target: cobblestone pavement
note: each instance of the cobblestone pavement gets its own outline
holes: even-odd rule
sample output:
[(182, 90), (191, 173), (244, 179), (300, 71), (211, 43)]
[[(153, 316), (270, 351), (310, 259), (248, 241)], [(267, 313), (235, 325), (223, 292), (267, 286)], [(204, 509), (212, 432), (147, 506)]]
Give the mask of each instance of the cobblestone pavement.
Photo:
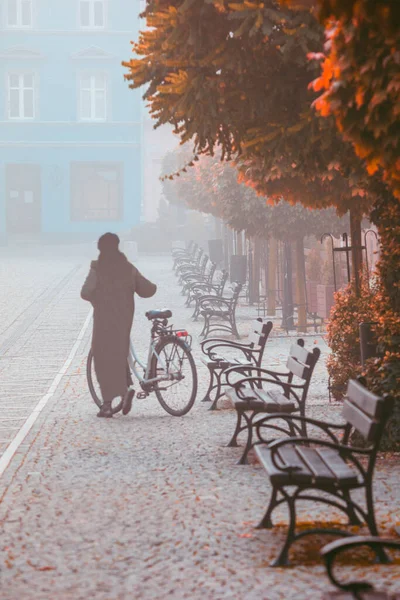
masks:
[[(163, 412), (156, 399), (136, 400), (130, 415), (109, 420), (96, 419), (96, 409), (88, 394), (84, 368), (91, 336), (88, 330), (69, 369), (0, 480), (0, 516), (2, 531), (0, 550), (0, 599), (78, 600), (89, 598), (107, 600), (183, 598), (258, 600), (321, 598), (329, 588), (322, 565), (306, 557), (304, 544), (298, 543), (293, 552), (293, 568), (273, 569), (268, 566), (282, 542), (285, 531), (286, 513), (277, 509), (275, 530), (254, 530), (268, 502), (269, 484), (259, 465), (236, 466), (241, 449), (226, 448), (236, 419), (231, 410), (207, 411), (208, 405), (198, 402), (185, 418), (174, 418)], [(88, 306), (79, 299), (79, 290), (89, 261), (85, 258), (38, 265), (41, 275), (32, 276), (32, 295), (38, 295), (52, 273), (58, 273), (53, 285), (70, 275), (65, 288), (46, 305), (34, 329), (29, 329), (2, 358), (1, 385), (2, 418), (18, 403), (39, 401), (66, 360), (88, 312)], [(171, 264), (168, 258), (145, 258), (137, 266), (160, 286), (154, 300), (137, 300), (134, 342), (143, 354), (147, 346), (149, 326), (143, 315), (149, 308), (169, 306), (173, 311), (175, 325), (188, 328), (196, 338), (202, 323), (192, 324), (170, 270)], [(378, 461), (376, 480), (377, 515), (381, 530), (389, 532), (398, 519), (399, 462), (397, 457)], [(332, 419), (338, 418), (339, 407), (328, 403), (326, 393), (326, 370), (321, 359), (311, 391), (311, 414)], [(400, 592), (400, 566), (396, 564), (373, 567), (373, 582)], [(281, 337), (270, 339), (266, 362), (283, 362), (292, 340)], [(5, 343), (17, 326), (15, 319), (28, 306), (29, 292), (16, 310), (10, 307), (0, 343)], [(331, 509), (303, 506), (300, 515), (302, 521), (318, 518), (338, 519)], [(242, 306), (239, 329), (245, 334), (249, 320), (244, 317), (251, 310)], [(320, 336), (309, 336), (306, 345), (318, 344), (326, 355), (327, 349)], [(207, 375), (199, 364), (200, 398), (207, 385)], [(364, 572), (362, 566), (343, 566), (344, 573)], [(13, 270), (28, 273), (29, 268), (15, 261)], [(194, 352), (198, 358), (198, 346), (195, 340)], [(2, 292), (1, 303), (8, 306)]]

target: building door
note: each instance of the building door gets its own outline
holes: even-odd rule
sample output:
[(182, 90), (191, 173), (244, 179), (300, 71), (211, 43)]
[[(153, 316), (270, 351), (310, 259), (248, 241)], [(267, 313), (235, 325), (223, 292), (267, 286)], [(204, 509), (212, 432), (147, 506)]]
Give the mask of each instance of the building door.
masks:
[(41, 231), (41, 181), (40, 166), (32, 164), (8, 164), (6, 167), (6, 194), (7, 216), (7, 233), (37, 233)]

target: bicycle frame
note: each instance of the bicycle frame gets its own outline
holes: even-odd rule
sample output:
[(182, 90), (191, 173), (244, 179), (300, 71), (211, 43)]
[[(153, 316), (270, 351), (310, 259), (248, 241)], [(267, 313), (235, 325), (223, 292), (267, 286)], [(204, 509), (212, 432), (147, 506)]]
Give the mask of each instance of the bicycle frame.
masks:
[[(161, 356), (155, 351), (156, 339), (151, 339), (148, 356), (147, 363), (146, 365), (142, 363), (135, 350), (132, 340), (130, 340), (130, 350), (128, 360), (129, 365), (133, 373), (139, 382), (141, 384), (146, 385), (164, 381), (172, 381), (174, 378), (172, 373), (167, 374), (167, 368)], [(154, 378), (150, 378), (151, 361), (153, 356), (156, 356), (158, 360), (159, 360), (166, 375)], [(144, 370), (144, 377), (139, 373), (137, 366), (138, 366)], [(133, 383), (128, 389), (134, 389)]]

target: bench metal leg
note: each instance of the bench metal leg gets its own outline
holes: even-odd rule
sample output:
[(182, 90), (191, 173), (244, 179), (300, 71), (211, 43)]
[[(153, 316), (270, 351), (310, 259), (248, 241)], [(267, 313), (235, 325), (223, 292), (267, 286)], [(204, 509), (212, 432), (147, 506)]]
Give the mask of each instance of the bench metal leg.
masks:
[[(378, 537), (378, 530), (376, 522), (373, 501), (373, 494), (370, 482), (366, 487), (366, 498), (367, 510), (366, 519), (369, 530), (372, 536)], [(391, 560), (383, 549), (380, 547), (376, 549), (377, 562), (384, 564), (389, 564)]]
[(217, 382), (214, 387), (216, 389), (215, 394), (214, 400), (209, 410), (216, 410), (218, 401), (223, 395), (224, 393), (221, 389), (222, 385), (221, 383), (221, 379), (223, 376), (223, 369), (220, 369), (219, 373), (215, 372), (215, 377), (217, 381)]
[(242, 413), (239, 411), (237, 411), (237, 421), (235, 430), (233, 435), (230, 441), (227, 446), (228, 447), (238, 447), (237, 438), (239, 434), (243, 429), (241, 425), (242, 419)]
[(279, 503), (277, 501), (278, 489), (274, 487), (272, 493), (269, 505), (266, 512), (264, 516), (260, 522), (256, 527), (256, 529), (269, 529), (273, 528), (272, 513), (275, 508)]
[(349, 518), (349, 525), (353, 525), (358, 526), (362, 524), (361, 520), (358, 517), (354, 509), (350, 494), (349, 492), (344, 490), (343, 493), (343, 497), (346, 503), (347, 507), (347, 511), (346, 511)]
[(209, 329), (209, 319), (207, 314), (205, 314), (204, 317), (204, 325), (202, 330), (200, 334), (199, 333), (199, 337), (207, 337), (207, 336)]
[(238, 463), (237, 464), (241, 465), (248, 464), (247, 456), (252, 446), (253, 430), (253, 420), (256, 413), (253, 412), (249, 418), (246, 414), (247, 413), (243, 413), (243, 418), (245, 419), (247, 426), (247, 440), (245, 448), (243, 453)]
[(237, 328), (235, 314), (234, 312), (230, 320), (231, 330), (232, 328), (232, 333), (235, 335), (236, 339), (240, 339), (240, 335), (238, 330)]
[(214, 381), (215, 370), (213, 369), (207, 369), (209, 370), (210, 378), (209, 385), (204, 397), (203, 396), (202, 402), (212, 402), (210, 395), (215, 386)]
[(290, 520), (285, 543), (278, 556), (271, 564), (272, 567), (281, 567), (289, 565), (289, 550), (293, 542), (296, 538), (295, 534), (296, 520), (295, 497), (290, 497), (285, 494), (289, 512), (289, 518)]

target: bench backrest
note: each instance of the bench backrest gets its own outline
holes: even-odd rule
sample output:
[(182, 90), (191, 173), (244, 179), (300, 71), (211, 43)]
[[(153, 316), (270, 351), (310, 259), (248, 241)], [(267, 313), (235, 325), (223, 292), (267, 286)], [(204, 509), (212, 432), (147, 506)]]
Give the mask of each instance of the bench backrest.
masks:
[(200, 262), (200, 267), (199, 265), (201, 275), (204, 275), (206, 270), (207, 264), (209, 260), (209, 259), (208, 255), (204, 254)]
[(207, 282), (211, 284), (216, 270), (216, 263), (210, 261), (210, 265), (209, 270), (207, 274)]
[(316, 347), (311, 351), (306, 350), (304, 347), (304, 339), (299, 339), (296, 344), (291, 345), (289, 356), (285, 367), (291, 372), (288, 381), (292, 382), (294, 376), (295, 376), (303, 381), (302, 388), (302, 394), (298, 399), (300, 403), (304, 403), (306, 399), (313, 371), (320, 355), (320, 349)]
[(224, 291), (225, 286), (229, 276), (228, 271), (224, 270), (221, 273), (221, 277), (217, 285), (218, 285), (217, 294), (218, 296), (222, 296)]
[(257, 318), (252, 322), (251, 326), (251, 330), (248, 338), (253, 350), (259, 353), (258, 354), (256, 362), (256, 366), (261, 366), (262, 361), (265, 348), (269, 335), (273, 327), (273, 323), (271, 321), (267, 321), (261, 318)]
[(195, 256), (194, 260), (197, 266), (201, 265), (200, 264), (201, 259), (204, 253), (204, 249), (200, 247), (198, 247), (197, 252), (197, 256)]
[(238, 302), (239, 296), (243, 286), (243, 284), (239, 283), (233, 283), (232, 286), (233, 294), (231, 298), (231, 307), (230, 307), (232, 311), (235, 311)]
[(391, 413), (393, 406), (393, 400), (390, 398), (384, 398), (376, 395), (365, 387), (358, 381), (353, 380), (349, 380), (346, 397), (344, 401), (342, 413), (343, 417), (349, 425), (360, 433), (364, 437), (367, 442), (375, 442), (379, 443), (385, 424)]

